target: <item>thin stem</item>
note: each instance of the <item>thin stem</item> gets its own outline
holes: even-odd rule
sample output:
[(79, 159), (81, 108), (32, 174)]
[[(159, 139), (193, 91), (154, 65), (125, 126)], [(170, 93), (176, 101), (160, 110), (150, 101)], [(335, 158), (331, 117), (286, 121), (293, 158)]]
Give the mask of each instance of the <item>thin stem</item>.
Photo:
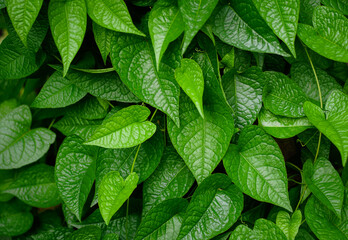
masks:
[(316, 154), (314, 160), (314, 162), (317, 160), (319, 153), (321, 142), (322, 134), (323, 133), (319, 132), (319, 136), (317, 148)]
[(303, 189), (303, 191), (301, 195), (298, 203), (295, 209), (295, 211), (296, 211), (301, 203), (302, 200), (306, 191), (307, 187), (307, 185), (305, 185)]
[(141, 145), (142, 144), (139, 144), (134, 158), (131, 169), (131, 173), (133, 173), (134, 168), (136, 159), (137, 159)]
[(299, 185), (303, 185), (304, 184), (293, 179), (289, 179), (287, 180), (295, 183)]
[(299, 172), (303, 172), (302, 171), (299, 167), (294, 164), (290, 162), (286, 162), (286, 164), (287, 164), (298, 170)]
[(153, 119), (158, 110), (159, 109), (156, 109), (150, 119), (150, 121), (151, 123)]
[(70, 68), (78, 71), (90, 73), (94, 73), (97, 74), (102, 73), (106, 73), (115, 71), (114, 68), (97, 69), (84, 69), (78, 68), (71, 66)]
[(54, 118), (51, 122), (48, 128), (48, 129), (52, 129), (51, 128), (53, 125), (56, 119)]
[(112, 108), (114, 108), (114, 104), (113, 106), (109, 101), (107, 101), (108, 105)]
[(129, 208), (129, 197), (127, 200), (126, 216), (126, 222), (125, 226), (126, 230), (126, 240), (128, 240), (128, 222)]

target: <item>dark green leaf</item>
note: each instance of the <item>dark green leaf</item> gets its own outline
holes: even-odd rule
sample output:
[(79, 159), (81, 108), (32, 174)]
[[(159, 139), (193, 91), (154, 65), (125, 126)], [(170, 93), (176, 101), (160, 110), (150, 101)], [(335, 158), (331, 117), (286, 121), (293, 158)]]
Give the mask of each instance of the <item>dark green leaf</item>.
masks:
[(88, 226), (83, 228), (82, 228), (75, 231), (70, 235), (69, 234), (68, 240), (100, 240), (101, 236), (101, 230), (99, 227), (93, 226)]
[(348, 15), (348, 2), (347, 2), (344, 0), (322, 0), (322, 2), (326, 5), (335, 9), (341, 12), (346, 15)]
[(312, 19), (313, 13), (315, 8), (320, 5), (320, 0), (301, 0), (300, 3), (300, 7), (299, 20), (302, 24), (303, 23), (311, 25), (312, 23)]
[(102, 120), (87, 120), (82, 118), (76, 117), (64, 117), (61, 119), (52, 126), (57, 129), (62, 133), (67, 136), (73, 135), (74, 134), (80, 137), (85, 140), (88, 140), (99, 126), (102, 122)]
[(113, 35), (113, 31), (110, 30), (101, 26), (94, 22), (93, 23), (93, 31), (95, 40), (100, 52), (105, 66), (106, 64), (107, 58), (111, 50), (111, 42)]

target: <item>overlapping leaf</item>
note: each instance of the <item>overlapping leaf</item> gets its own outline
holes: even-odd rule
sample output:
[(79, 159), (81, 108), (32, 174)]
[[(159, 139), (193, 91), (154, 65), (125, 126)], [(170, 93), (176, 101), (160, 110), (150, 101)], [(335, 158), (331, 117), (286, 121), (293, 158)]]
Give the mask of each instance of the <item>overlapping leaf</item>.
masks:
[(344, 0), (322, 0), (322, 2), (326, 5), (335, 9), (341, 12), (346, 15), (348, 15), (348, 3)]
[(284, 211), (279, 211), (277, 215), (276, 221), (276, 225), (281, 229), (287, 238), (289, 240), (294, 240), (297, 234), (302, 221), (302, 214), (300, 210), (296, 210), (290, 217), (289, 213), (288, 213)]
[(100, 52), (105, 66), (107, 59), (107, 58), (111, 50), (111, 41), (113, 36), (113, 32), (110, 30), (101, 26), (94, 22), (93, 23), (93, 31), (95, 40)]
[(56, 122), (53, 126), (66, 136), (69, 136), (74, 134), (80, 137), (85, 140), (88, 140), (99, 126), (102, 122), (102, 120), (89, 120), (77, 117), (64, 117), (57, 122)]

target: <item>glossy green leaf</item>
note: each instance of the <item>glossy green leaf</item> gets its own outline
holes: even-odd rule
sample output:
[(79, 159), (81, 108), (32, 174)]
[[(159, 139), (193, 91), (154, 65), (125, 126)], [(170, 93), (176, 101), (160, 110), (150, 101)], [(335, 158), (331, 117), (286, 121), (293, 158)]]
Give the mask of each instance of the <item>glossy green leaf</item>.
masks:
[(184, 196), (189, 190), (193, 183), (195, 179), (183, 160), (177, 153), (173, 147), (166, 146), (164, 154), (159, 165), (156, 170), (145, 182), (143, 186), (143, 216), (151, 209), (160, 203), (166, 200), (174, 198), (179, 198)]
[(328, 208), (334, 212), (340, 219), (341, 215), (341, 210), (343, 205), (344, 195), (344, 186), (340, 177), (338, 173), (327, 159), (323, 158), (318, 158), (314, 164), (314, 166), (311, 160), (306, 161), (303, 167), (303, 175), (304, 181), (313, 194)]
[(137, 186), (138, 181), (139, 177), (136, 173), (132, 173), (124, 180), (120, 174), (120, 173), (116, 171), (112, 171), (105, 175), (102, 180), (98, 189), (98, 200), (99, 198), (98, 204), (100, 208), (101, 215), (102, 215), (104, 220), (107, 225), (109, 224), (111, 218), (129, 197)]
[(302, 221), (302, 214), (300, 210), (296, 210), (290, 217), (289, 213), (288, 213), (284, 211), (279, 211), (277, 215), (276, 221), (276, 225), (281, 229), (286, 236), (288, 240), (294, 240), (297, 234)]
[(215, 17), (213, 30), (215, 35), (221, 39), (224, 42), (240, 49), (254, 52), (278, 54), (284, 56), (289, 56), (281, 47), (277, 38), (259, 14), (252, 0), (241, 0), (239, 1), (230, 1), (230, 5), (225, 6), (219, 11)]
[(95, 226), (87, 226), (73, 232), (67, 239), (70, 240), (100, 240), (101, 236), (102, 233), (100, 228)]
[(342, 165), (345, 166), (348, 156), (348, 123), (347, 125), (348, 117), (348, 97), (345, 93), (335, 90), (334, 89), (326, 102), (325, 113), (321, 108), (314, 104), (310, 102), (306, 102), (304, 105), (304, 110), (310, 122), (320, 131), (337, 147), (341, 154), (342, 161)]
[(6, 3), (7, 7), (7, 11), (14, 27), (17, 33), (24, 45), (27, 45), (27, 36), (38, 15), (42, 5), (43, 0), (36, 0), (32, 1), (26, 0), (7, 0)]
[(204, 81), (202, 69), (200, 67), (194, 60), (184, 58), (181, 62), (181, 66), (175, 70), (175, 78), (180, 86), (191, 100), (192, 100), (203, 119), (204, 118), (203, 107), (203, 101)]
[(54, 174), (54, 167), (42, 164), (38, 164), (40, 165), (35, 165), (23, 170), (7, 188), (4, 192), (12, 194), (28, 205), (40, 208), (45, 208), (52, 207), (58, 205), (61, 201), (58, 190), (55, 183)]
[(262, 71), (258, 68), (254, 67), (250, 68), (243, 73), (239, 74), (232, 70), (224, 74), (222, 78), (222, 83), (227, 100), (229, 104), (233, 110), (233, 115), (236, 127), (240, 129), (248, 125), (250, 125), (255, 121), (260, 110), (262, 105), (262, 88), (264, 80)]
[(300, 5), (300, 0), (253, 0), (254, 3), (260, 14), (266, 22), (271, 28), (274, 32), (282, 41), (286, 43), (292, 54), (292, 55), (296, 57), (295, 46), (294, 47), (297, 30), (298, 21), (299, 17)]
[(48, 151), (49, 147), (55, 140), (55, 134), (50, 130), (43, 128), (30, 129), (32, 118), (29, 107), (25, 105), (21, 105), (2, 118), (0, 122), (0, 169), (7, 169), (18, 168), (36, 161), (44, 155)]
[(164, 239), (162, 240), (171, 239), (177, 239), (179, 233), (183, 218), (181, 213), (186, 209), (188, 204), (187, 200), (178, 198), (174, 198), (165, 201), (159, 204), (149, 211), (142, 220), (137, 232), (135, 239), (137, 240), (146, 239)]
[(341, 221), (336, 217), (334, 213), (327, 208), (314, 196), (311, 196), (307, 202), (305, 208), (305, 217), (306, 221), (310, 228), (316, 236), (320, 239), (331, 239), (334, 235), (336, 239), (341, 239), (343, 240), (348, 239), (348, 227), (346, 221)]
[(240, 190), (234, 185), (231, 182), (227, 175), (221, 174), (213, 174), (204, 180), (198, 187), (192, 197), (190, 203), (185, 212), (179, 235), (177, 239), (209, 239), (229, 229), (237, 220), (240, 215), (243, 208), (243, 196)]
[(146, 36), (137, 29), (134, 25), (130, 16), (126, 5), (123, 0), (87, 0), (88, 14), (92, 20), (101, 26), (114, 31), (128, 33), (136, 34), (142, 36)]
[(322, 2), (327, 6), (331, 7), (341, 12), (346, 15), (348, 15), (348, 2), (347, 2), (344, 0), (324, 0), (320, 1)]
[(279, 227), (272, 222), (262, 218), (256, 221), (253, 230), (242, 224), (238, 226), (237, 227), (232, 233), (229, 239), (230, 240), (241, 240), (248, 239), (269, 240), (287, 240), (287, 238)]
[(194, 37), (203, 26), (210, 16), (218, 2), (218, 0), (179, 0), (178, 3), (184, 24), (185, 24), (185, 32), (182, 47), (182, 54), (184, 53)]
[(146, 120), (150, 114), (150, 110), (145, 107), (137, 105), (134, 105), (123, 109), (117, 112), (111, 117), (103, 121), (103, 123), (96, 129), (94, 133), (85, 144), (92, 145), (100, 146), (106, 148), (126, 148), (133, 147), (140, 144), (148, 139), (155, 133), (156, 129), (156, 125)]
[(73, 214), (80, 220), (81, 218), (83, 206), (87, 199), (89, 192), (92, 187), (95, 178), (96, 162), (95, 160), (96, 156), (96, 148), (94, 147), (83, 145), (83, 139), (77, 136), (73, 135), (66, 138), (61, 145), (58, 152), (55, 168), (55, 180), (62, 199)]
[(313, 126), (306, 117), (298, 118), (291, 118), (280, 116), (275, 115), (271, 112), (263, 108), (259, 114), (258, 119), (259, 126), (261, 126), (266, 132), (274, 137), (279, 138), (290, 138), (295, 136), (309, 128), (312, 128)]
[(111, 50), (111, 41), (113, 36), (113, 32), (110, 30), (101, 26), (94, 22), (93, 23), (93, 32), (95, 40), (100, 52), (105, 66), (106, 64), (107, 58)]
[(299, 24), (298, 29), (298, 35), (301, 40), (310, 48), (314, 51), (325, 57), (336, 61), (343, 62), (348, 62), (348, 20), (346, 17), (335, 10), (324, 6), (321, 6), (316, 8), (313, 14), (313, 27), (305, 24)]
[(41, 90), (39, 94), (35, 99), (31, 106), (37, 108), (56, 108), (65, 107), (77, 102), (83, 98), (87, 93), (86, 91), (82, 90), (75, 85), (74, 82), (69, 80), (61, 75), (61, 73), (57, 71), (57, 72), (53, 73), (44, 85)]
[(175, 0), (161, 0), (156, 2), (150, 13), (148, 23), (150, 35), (152, 42), (153, 47), (156, 58), (156, 66), (159, 70), (160, 63), (163, 55), (167, 48), (169, 44), (180, 36), (184, 30), (183, 26), (184, 24), (180, 11)]
[(236, 185), (246, 194), (259, 201), (267, 202), (284, 208), (292, 212), (288, 195), (288, 185), (285, 164), (283, 155), (276, 142), (260, 128), (256, 126), (247, 126), (242, 130), (238, 141), (238, 145), (230, 145), (230, 146), (223, 160), (226, 171)]
[(265, 108), (269, 110), (274, 114), (283, 116), (296, 118), (305, 116), (304, 112), (303, 107), (304, 102), (308, 100), (307, 96), (299, 86), (291, 79), (282, 73), (276, 72), (265, 72), (265, 77), (268, 81), (263, 95), (263, 101)]
[(69, 136), (74, 134), (80, 137), (85, 140), (88, 140), (99, 126), (102, 122), (102, 120), (87, 120), (82, 118), (76, 117), (64, 117), (57, 122), (52, 126), (57, 129), (66, 136)]
[(86, 4), (84, 0), (53, 0), (49, 2), (48, 14), (51, 31), (56, 45), (61, 55), (64, 67), (64, 71), (63, 76), (67, 73), (71, 63), (78, 51), (83, 41), (86, 29), (87, 23), (87, 13)]
[(174, 65), (169, 63), (171, 54), (177, 55), (178, 51), (175, 49), (175, 53), (167, 52), (167, 56), (165, 54), (160, 65), (159, 71), (156, 70), (152, 48), (146, 40), (140, 37), (130, 35), (120, 34), (114, 38), (111, 56), (112, 64), (119, 74), (121, 79), (135, 95), (145, 102), (162, 111), (172, 118), (178, 126), (179, 124), (179, 99), (180, 89), (175, 80), (174, 71), (178, 64), (178, 62)]

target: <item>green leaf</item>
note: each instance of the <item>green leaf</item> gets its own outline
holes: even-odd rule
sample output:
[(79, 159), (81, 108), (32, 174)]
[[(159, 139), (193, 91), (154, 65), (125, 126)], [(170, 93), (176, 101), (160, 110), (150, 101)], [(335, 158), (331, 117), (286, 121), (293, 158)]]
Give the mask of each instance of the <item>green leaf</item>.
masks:
[(298, 118), (299, 117), (304, 117), (305, 115), (303, 108), (304, 102), (308, 100), (307, 96), (299, 86), (292, 80), (282, 73), (276, 72), (265, 72), (265, 78), (269, 80), (264, 90), (263, 99), (264, 105), (266, 109), (270, 110), (273, 114), (288, 117)]
[(229, 239), (230, 240), (256, 239), (261, 240), (287, 240), (287, 238), (279, 227), (272, 222), (262, 218), (256, 221), (253, 230), (242, 224), (238, 226), (237, 227), (232, 233)]
[(298, 35), (301, 40), (310, 48), (314, 51), (325, 57), (336, 61), (348, 63), (348, 21), (346, 17), (333, 9), (324, 6), (320, 6), (315, 9), (313, 16), (313, 27), (305, 24), (299, 24), (298, 29)]
[(320, 5), (320, 0), (303, 0), (301, 1), (300, 2), (300, 7), (299, 20), (302, 24), (303, 23), (311, 25), (312, 23), (312, 19), (313, 13), (316, 7)]
[(165, 149), (161, 162), (156, 169), (156, 170), (145, 182), (143, 186), (143, 216), (145, 216), (150, 210), (161, 202), (170, 199), (183, 197), (189, 190), (194, 182), (195, 178), (194, 177), (182, 159), (177, 153), (173, 147), (167, 146)]
[(295, 240), (314, 240), (314, 237), (303, 228), (300, 228), (296, 237)]
[(311, 196), (307, 202), (305, 208), (305, 218), (310, 228), (316, 236), (320, 239), (331, 239), (334, 235), (336, 239), (348, 239), (347, 222), (345, 221), (341, 221), (336, 217), (334, 213), (327, 208), (314, 196)]
[(276, 225), (281, 229), (286, 236), (288, 240), (294, 240), (298, 232), (302, 219), (302, 214), (300, 210), (296, 210), (292, 215), (291, 218), (288, 212), (283, 211), (279, 211), (277, 215), (276, 221)]
[(55, 183), (54, 176), (54, 167), (42, 164), (38, 164), (40, 165), (35, 165), (23, 170), (7, 188), (4, 192), (12, 194), (19, 198), (23, 202), (31, 206), (41, 208), (45, 208), (52, 207), (58, 205), (61, 201), (58, 190)]
[(175, 78), (178, 83), (187, 95), (192, 100), (201, 116), (204, 118), (203, 107), (203, 101), (204, 81), (202, 69), (200, 67), (193, 59), (187, 59), (183, 58), (181, 62), (181, 66), (175, 70)]
[(87, 93), (76, 86), (73, 81), (71, 81), (64, 77), (58, 72), (53, 73), (44, 85), (41, 90), (39, 94), (31, 105), (31, 107), (38, 108), (56, 108), (65, 107), (77, 102), (83, 98)]
[(128, 33), (136, 34), (142, 36), (146, 36), (136, 28), (133, 23), (124, 0), (86, 0), (89, 15), (91, 19), (99, 25), (103, 27), (114, 31)]
[[(169, 51), (162, 61), (158, 72), (156, 69), (153, 52), (148, 42), (143, 38), (131, 35), (119, 34), (114, 39), (111, 54), (111, 60), (114, 67), (119, 74), (121, 79), (135, 95), (145, 102), (162, 111), (172, 118), (178, 126), (179, 124), (179, 99), (180, 89), (175, 80), (174, 73), (174, 69), (178, 66), (171, 66), (174, 65), (167, 62), (170, 61), (169, 56), (174, 53)], [(177, 51), (175, 50), (174, 55), (177, 56)]]
[(10, 200), (14, 197), (12, 194), (2, 193), (3, 191), (7, 189), (10, 184), (14, 181), (14, 179), (16, 172), (15, 170), (0, 170), (0, 202), (6, 202)]
[(303, 175), (304, 181), (313, 194), (328, 208), (334, 212), (341, 219), (341, 210), (343, 205), (344, 195), (344, 186), (340, 177), (338, 173), (327, 159), (323, 158), (318, 158), (314, 164), (314, 167), (311, 160), (306, 161), (303, 167)]
[(86, 29), (87, 23), (87, 12), (86, 5), (84, 0), (52, 0), (49, 4), (48, 13), (49, 21), (52, 34), (53, 38), (62, 58), (63, 63), (64, 67), (64, 71), (63, 76), (67, 73), (71, 63), (78, 51), (83, 41)]
[(180, 231), (179, 237), (176, 239), (209, 239), (229, 229), (237, 220), (240, 215), (243, 208), (243, 196), (239, 189), (231, 183), (231, 181), (226, 174), (213, 174), (204, 180), (198, 187), (192, 197), (189, 205), (186, 210)]
[(96, 163), (95, 159), (96, 157), (96, 148), (94, 147), (83, 145), (84, 140), (77, 136), (73, 135), (64, 139), (64, 140), (59, 149), (55, 167), (55, 178), (58, 189), (63, 200), (72, 213), (80, 220), (82, 214), (82, 210), (94, 181), (95, 177)]
[(95, 40), (100, 52), (105, 66), (106, 64), (107, 58), (111, 50), (111, 42), (113, 35), (113, 31), (110, 30), (101, 26), (94, 22), (93, 23), (93, 32)]
[(344, 0), (322, 0), (322, 2), (326, 5), (335, 9), (341, 12), (346, 15), (348, 15), (348, 3)]
[(39, 231), (38, 233), (30, 235), (30, 239), (37, 240), (57, 239), (68, 239), (69, 236), (73, 230), (73, 229), (62, 227), (53, 227), (55, 228)]
[(67, 239), (70, 240), (100, 240), (101, 236), (101, 232), (102, 233), (100, 228), (95, 226), (87, 226), (73, 232)]
[[(312, 159), (314, 160), (318, 146), (319, 135), (319, 131), (318, 130), (314, 128), (315, 129), (309, 129), (303, 132), (298, 135), (299, 140), (302, 142), (302, 147), (306, 146), (308, 149), (312, 154)], [(331, 143), (329, 139), (322, 135), (321, 140), (318, 157), (323, 157), (328, 159), (330, 154)]]
[(246, 194), (259, 201), (267, 202), (284, 208), (287, 210), (292, 211), (290, 204), (288, 193), (288, 185), (285, 164), (283, 155), (276, 142), (260, 128), (256, 126), (246, 126), (241, 132), (238, 141), (238, 145), (231, 144), (223, 160), (226, 171), (236, 185)]
[(108, 225), (111, 218), (123, 204), (130, 196), (137, 186), (138, 181), (139, 179), (138, 175), (134, 172), (132, 173), (124, 180), (118, 171), (112, 171), (105, 175), (102, 180), (98, 189), (98, 195), (100, 211), (106, 224)]
[(135, 240), (148, 239), (177, 239), (179, 233), (183, 218), (181, 213), (186, 209), (188, 204), (187, 200), (178, 198), (174, 198), (165, 201), (159, 204), (149, 211), (143, 219), (137, 231), (136, 235)]
[(253, 0), (254, 3), (258, 11), (262, 17), (271, 28), (276, 35), (287, 45), (291, 52), (296, 59), (295, 45), (295, 41), (299, 16), (300, 6), (300, 0), (265, 0)]
[(27, 38), (28, 34), (36, 19), (42, 6), (43, 0), (35, 0), (31, 1), (27, 0), (6, 0), (7, 10), (12, 23), (18, 35), (25, 46), (27, 45)]
[(210, 16), (218, 2), (218, 0), (179, 0), (178, 3), (184, 24), (185, 24), (185, 32), (182, 47), (182, 54), (184, 53), (194, 37), (203, 26)]
[(222, 83), (227, 100), (229, 104), (233, 110), (233, 115), (236, 127), (240, 129), (248, 125), (250, 125), (255, 121), (260, 110), (262, 105), (262, 97), (263, 75), (262, 71), (256, 67), (252, 67), (247, 70), (241, 74), (237, 74), (236, 72), (232, 70), (224, 74), (222, 78)]
[(5, 101), (0, 104), (0, 120), (4, 117), (14, 109), (17, 107), (18, 107), (19, 103), (17, 100), (18, 99), (10, 99)]
[(275, 115), (271, 112), (263, 108), (259, 114), (258, 119), (259, 126), (261, 126), (266, 132), (274, 137), (279, 138), (290, 138), (295, 136), (309, 128), (312, 128), (313, 126), (306, 117), (298, 118), (291, 118), (280, 116)]
[(239, 1), (230, 1), (230, 5), (226, 5), (219, 11), (215, 17), (213, 30), (215, 35), (221, 39), (224, 42), (240, 49), (254, 52), (278, 54), (284, 56), (289, 56), (281, 47), (277, 38), (259, 14), (252, 0), (241, 0)]
[(156, 66), (158, 71), (162, 57), (168, 46), (170, 42), (174, 41), (181, 35), (184, 30), (183, 26), (184, 24), (181, 14), (177, 5), (176, 1), (172, 0), (160, 0), (155, 4), (150, 13), (148, 23), (150, 35), (152, 42), (153, 47), (156, 58)]
[(310, 122), (320, 131), (337, 147), (341, 154), (342, 161), (342, 165), (345, 166), (348, 156), (348, 127), (347, 123), (348, 119), (348, 96), (342, 92), (334, 90), (329, 97), (326, 104), (325, 109), (325, 113), (321, 108), (314, 104), (310, 102), (306, 102), (304, 105), (304, 110)]
[(43, 128), (30, 129), (32, 118), (29, 107), (25, 105), (21, 105), (2, 118), (0, 122), (0, 169), (7, 169), (18, 168), (36, 161), (44, 155), (48, 151), (49, 147), (55, 140), (55, 134), (50, 130)]
[(140, 144), (148, 139), (155, 133), (156, 129), (156, 125), (146, 120), (150, 114), (150, 110), (144, 106), (134, 105), (123, 109), (117, 112), (109, 118), (103, 121), (103, 123), (96, 129), (94, 133), (85, 144), (92, 145), (100, 146), (106, 148), (128, 148), (133, 147)]

